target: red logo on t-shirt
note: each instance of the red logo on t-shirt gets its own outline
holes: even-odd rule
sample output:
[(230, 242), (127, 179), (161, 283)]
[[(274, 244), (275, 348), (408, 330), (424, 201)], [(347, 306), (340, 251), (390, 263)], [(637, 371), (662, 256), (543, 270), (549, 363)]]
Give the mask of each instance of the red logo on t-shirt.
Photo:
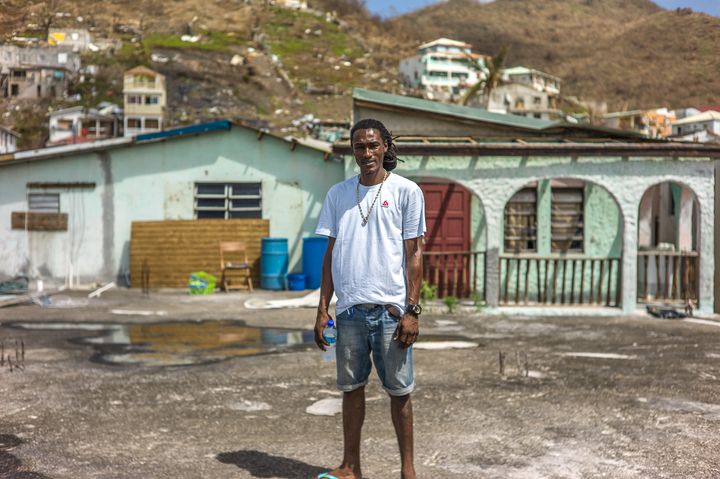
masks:
[(386, 208), (389, 207), (389, 204), (387, 200), (385, 200), (382, 204), (381, 206)]

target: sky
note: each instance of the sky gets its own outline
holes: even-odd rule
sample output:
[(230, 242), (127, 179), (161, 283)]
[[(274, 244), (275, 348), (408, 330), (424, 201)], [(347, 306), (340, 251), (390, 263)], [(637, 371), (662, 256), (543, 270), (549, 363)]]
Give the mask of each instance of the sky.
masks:
[[(366, 0), (366, 5), (371, 12), (379, 15), (385, 18), (415, 10), (434, 3), (439, 3), (434, 0)], [(689, 7), (698, 12), (703, 12), (720, 17), (720, 0), (654, 0), (656, 4), (664, 8), (673, 9), (680, 7)], [(484, 2), (493, 0), (478, 0)]]

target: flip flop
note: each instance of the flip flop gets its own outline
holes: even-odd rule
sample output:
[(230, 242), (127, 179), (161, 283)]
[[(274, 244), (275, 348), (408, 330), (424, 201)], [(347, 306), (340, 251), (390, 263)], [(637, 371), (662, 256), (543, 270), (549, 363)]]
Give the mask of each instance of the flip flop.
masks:
[(316, 477), (318, 478), (316, 479), (337, 479), (336, 477), (328, 473), (322, 473)]

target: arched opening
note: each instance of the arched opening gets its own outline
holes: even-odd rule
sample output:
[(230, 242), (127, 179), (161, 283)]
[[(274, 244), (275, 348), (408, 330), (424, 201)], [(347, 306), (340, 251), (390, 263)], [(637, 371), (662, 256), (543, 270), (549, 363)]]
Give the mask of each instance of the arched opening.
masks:
[(604, 188), (594, 183), (576, 179), (544, 179), (526, 184), (511, 197), (504, 208), (499, 274), (499, 304), (504, 305), (591, 305), (619, 307), (622, 252), (622, 215), (617, 200)]
[(447, 179), (426, 177), (416, 179), (424, 194), (425, 201), (427, 229), (424, 251), (424, 279), (439, 298), (454, 296), (458, 298), (473, 298), (477, 301), (484, 300), (485, 292), (485, 273), (486, 227), (485, 212), (481, 200), (469, 190), (460, 184)]
[(687, 303), (691, 301), (697, 305), (700, 257), (699, 252), (699, 203), (696, 195), (689, 187), (675, 182), (668, 181), (652, 186), (646, 190), (639, 205), (638, 226), (638, 300), (645, 303), (659, 301), (666, 303)]

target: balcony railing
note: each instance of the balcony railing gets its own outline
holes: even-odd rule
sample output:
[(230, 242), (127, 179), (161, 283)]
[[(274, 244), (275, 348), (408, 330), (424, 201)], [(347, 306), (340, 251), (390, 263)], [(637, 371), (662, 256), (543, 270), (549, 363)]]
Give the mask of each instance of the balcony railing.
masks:
[(543, 256), (518, 254), (520, 255), (501, 255), (499, 259), (499, 301), (501, 305), (595, 305), (613, 307), (620, 307), (621, 258), (595, 257), (580, 255), (563, 255)]
[(449, 296), (454, 296), (458, 298), (465, 298), (477, 296), (484, 299), (485, 287), (485, 252), (477, 251), (449, 252), (432, 252), (423, 252), (423, 278), (433, 286), (437, 286), (437, 295), (441, 298)]
[(644, 302), (658, 300), (665, 302), (685, 302), (692, 300), (697, 302), (698, 298), (699, 266), (699, 253), (691, 251), (680, 252), (668, 251), (638, 251), (638, 300)]

